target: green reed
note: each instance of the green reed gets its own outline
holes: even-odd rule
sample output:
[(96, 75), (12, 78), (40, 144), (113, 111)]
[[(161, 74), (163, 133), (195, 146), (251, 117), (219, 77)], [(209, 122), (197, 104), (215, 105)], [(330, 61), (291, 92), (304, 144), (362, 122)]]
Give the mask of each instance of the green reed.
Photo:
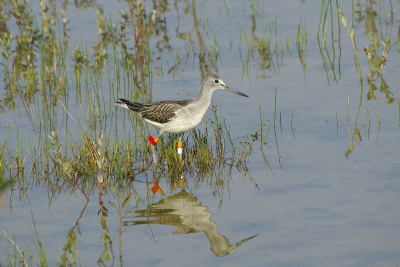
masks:
[[(244, 25), (239, 24), (239, 31), (240, 35), (239, 40), (239, 51), (241, 58), (243, 69), (242, 71), (243, 75), (247, 72), (249, 77), (250, 63), (250, 59), (254, 57), (257, 52), (259, 60), (258, 61), (258, 69), (264, 71), (273, 71), (276, 75), (280, 74), (280, 67), (282, 64), (282, 60), (285, 50), (281, 39), (278, 34), (278, 20), (277, 16), (272, 20), (268, 20), (266, 15), (264, 6), (256, 8), (255, 3), (252, 3), (250, 12), (249, 13), (245, 4), (242, 11), (245, 21)], [(291, 51), (291, 45), (290, 38), (286, 38), (286, 49), (289, 54)], [(247, 57), (242, 57), (242, 41), (243, 41), (247, 50)], [(261, 32), (256, 31), (256, 25), (261, 23)], [(248, 19), (252, 25), (250, 28)], [(265, 78), (266, 74), (260, 75)]]
[[(28, 266), (28, 264), (25, 258), (25, 253), (23, 253), (18, 245), (14, 242), (15, 238), (14, 236), (14, 240), (10, 238), (8, 234), (2, 229), (2, 231), (4, 235), (7, 239), (7, 244), (6, 249), (4, 249), (5, 256), (6, 260), (8, 266), (16, 266), (19, 262), (19, 264), (23, 264), (23, 266)], [(11, 247), (12, 244), (13, 249), (12, 251)]]
[(307, 34), (305, 21), (306, 20), (301, 17), (299, 23), (297, 32), (296, 43), (299, 59), (304, 72), (304, 78), (305, 76), (305, 72), (307, 69), (306, 65), (305, 52), (305, 47), (307, 44)]
[[(329, 85), (330, 81), (330, 77), (332, 73), (333, 79), (338, 85), (338, 78), (336, 72), (336, 67), (339, 74), (339, 78), (340, 80), (341, 71), (340, 67), (341, 55), (342, 50), (341, 47), (341, 40), (340, 21), (335, 12), (334, 12), (339, 6), (337, 0), (334, 8), (332, 0), (327, 1), (323, 0), (321, 10), (319, 24), (318, 28), (317, 37), (320, 53), (323, 63), (323, 68)], [(334, 21), (335, 17), (337, 19), (338, 27), (337, 35), (335, 38), (335, 25)], [(328, 46), (327, 37), (327, 33), (329, 29), (331, 38), (330, 47)], [(335, 39), (339, 40), (338, 41), (339, 54), (338, 57), (335, 47)]]
[(340, 9), (340, 5), (337, 10), (337, 13), (342, 23), (348, 32), (352, 43), (356, 59), (357, 59), (358, 68), (360, 72), (360, 79), (362, 82), (362, 72), (358, 56), (356, 47), (355, 38), (355, 30), (354, 28), (350, 29), (351, 26), (355, 27), (354, 26), (353, 22), (348, 25), (347, 20), (344, 14)]
[[(37, 226), (32, 212), (33, 227), (29, 224), (33, 238), (33, 246), (35, 247), (36, 253), (33, 252), (31, 246), (24, 242), (24, 246), (18, 246), (18, 245), (14, 236), (14, 241), (3, 229), (2, 231), (4, 235), (7, 239), (7, 247), (5, 251), (4, 251), (7, 262), (9, 266), (18, 266), (16, 265), (28, 266), (33, 265), (33, 261), (39, 266), (48, 266), (47, 258), (46, 253), (46, 236), (43, 240), (39, 226)], [(10, 242), (14, 249), (13, 252), (10, 247)]]

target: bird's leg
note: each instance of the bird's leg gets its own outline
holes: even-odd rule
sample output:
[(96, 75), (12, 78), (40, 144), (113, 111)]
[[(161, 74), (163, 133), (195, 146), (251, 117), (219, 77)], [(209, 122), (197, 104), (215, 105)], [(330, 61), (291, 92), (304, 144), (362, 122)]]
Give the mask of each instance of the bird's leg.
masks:
[(156, 164), (157, 164), (157, 160), (155, 152), (155, 146), (151, 145), (151, 149), (153, 158), (153, 163)]
[(183, 163), (182, 158), (182, 149), (183, 151), (182, 146), (182, 137), (180, 134), (178, 141), (179, 139), (178, 144), (178, 153), (181, 163), (180, 170), (181, 174), (181, 178), (180, 183), (183, 188), (186, 184), (185, 178), (182, 172), (183, 168), (184, 161)]
[(181, 162), (182, 160), (182, 145), (181, 136), (180, 134), (178, 141), (178, 153), (180, 160)]
[(151, 147), (152, 154), (153, 158), (153, 163), (156, 164), (157, 164), (157, 161), (155, 149), (155, 145), (158, 142), (161, 137), (163, 133), (162, 132), (154, 139), (155, 143), (155, 144), (152, 144)]

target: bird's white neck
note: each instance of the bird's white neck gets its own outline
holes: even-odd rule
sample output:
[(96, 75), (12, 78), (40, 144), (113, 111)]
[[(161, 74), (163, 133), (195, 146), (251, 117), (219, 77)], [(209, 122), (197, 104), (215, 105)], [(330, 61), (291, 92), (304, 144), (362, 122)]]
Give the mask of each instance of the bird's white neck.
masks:
[(208, 106), (210, 105), (212, 97), (213, 91), (214, 90), (206, 90), (203, 88), (201, 88), (199, 94), (196, 98), (197, 101), (203, 106), (209, 107)]

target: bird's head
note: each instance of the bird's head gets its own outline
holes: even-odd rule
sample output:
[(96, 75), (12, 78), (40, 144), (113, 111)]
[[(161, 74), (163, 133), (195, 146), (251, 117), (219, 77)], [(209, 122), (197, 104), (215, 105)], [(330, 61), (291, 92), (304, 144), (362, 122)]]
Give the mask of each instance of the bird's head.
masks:
[(204, 90), (213, 92), (213, 91), (221, 89), (222, 90), (226, 90), (230, 92), (234, 93), (241, 96), (248, 97), (247, 95), (240, 92), (226, 85), (222, 79), (218, 76), (213, 74), (208, 74), (210, 75), (207, 75), (203, 82), (201, 86), (201, 90)]

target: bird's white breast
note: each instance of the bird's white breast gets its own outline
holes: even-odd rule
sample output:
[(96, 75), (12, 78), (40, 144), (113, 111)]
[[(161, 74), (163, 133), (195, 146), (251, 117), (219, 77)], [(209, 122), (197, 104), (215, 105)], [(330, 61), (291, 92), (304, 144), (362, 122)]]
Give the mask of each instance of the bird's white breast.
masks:
[(161, 131), (168, 133), (175, 133), (175, 134), (187, 132), (197, 126), (201, 121), (207, 110), (209, 105), (201, 105), (192, 105), (190, 104), (176, 112), (176, 116), (169, 122), (163, 125)]

